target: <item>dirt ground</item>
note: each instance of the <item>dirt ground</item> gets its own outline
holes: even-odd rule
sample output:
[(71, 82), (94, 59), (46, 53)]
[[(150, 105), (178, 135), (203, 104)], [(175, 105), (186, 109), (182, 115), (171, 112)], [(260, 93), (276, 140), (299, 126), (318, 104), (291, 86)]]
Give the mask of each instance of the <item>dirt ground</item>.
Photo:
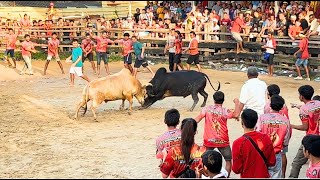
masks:
[[(167, 130), (163, 120), (165, 111), (171, 108), (176, 108), (180, 111), (182, 118), (196, 117), (201, 110), (202, 96), (193, 113), (186, 110), (192, 106), (192, 98), (170, 97), (156, 103), (149, 109), (143, 110), (136, 110), (139, 105), (135, 98), (134, 103), (135, 109), (132, 115), (128, 115), (127, 111), (118, 111), (121, 101), (116, 101), (101, 105), (97, 110), (98, 122), (94, 122), (91, 111), (77, 121), (71, 119), (75, 112), (75, 107), (78, 102), (85, 84), (84, 80), (76, 77), (75, 87), (69, 87), (69, 74), (62, 75), (56, 62), (50, 63), (46, 76), (42, 75), (44, 62), (34, 61), (35, 76), (20, 76), (17, 71), (22, 69), (22, 62), (18, 62), (17, 70), (10, 69), (3, 66), (4, 62), (0, 62), (0, 90), (1, 94), (0, 103), (0, 178), (162, 178), (158, 167), (159, 161), (155, 159), (155, 138)], [(234, 108), (232, 99), (239, 96), (241, 87), (247, 78), (244, 72), (230, 72), (207, 69), (203, 71), (209, 76), (216, 88), (218, 79), (221, 83), (221, 90), (226, 94), (225, 107)], [(315, 94), (319, 94), (320, 84), (315, 82), (296, 81), (288, 77), (274, 77), (260, 76), (267, 84), (276, 83), (281, 87), (281, 94), (285, 99), (287, 104), (292, 103), (299, 103), (297, 88), (302, 85), (309, 84), (315, 88)], [(289, 174), (291, 164), (301, 142), (304, 132), (293, 130), (293, 136), (290, 142), (288, 156), (287, 177)], [(230, 120), (228, 124), (231, 143), (243, 133), (240, 122)], [(150, 73), (141, 71), (138, 75), (138, 79), (144, 84), (152, 78)], [(292, 123), (300, 123), (298, 116), (298, 110), (289, 108), (289, 113)], [(203, 127), (204, 123), (200, 122), (195, 142), (202, 144)], [(118, 62), (109, 64), (112, 73), (120, 71), (123, 63)], [(88, 62), (85, 62), (85, 72), (91, 79), (95, 78)], [(212, 99), (213, 90), (208, 84), (206, 90), (210, 95), (208, 104), (214, 103)], [(300, 172), (300, 177), (305, 177), (306, 164)], [(66, 73), (71, 65), (63, 63)], [(160, 67), (169, 65), (156, 65), (151, 67), (155, 70)], [(232, 173), (230, 177), (239, 178), (239, 176)]]

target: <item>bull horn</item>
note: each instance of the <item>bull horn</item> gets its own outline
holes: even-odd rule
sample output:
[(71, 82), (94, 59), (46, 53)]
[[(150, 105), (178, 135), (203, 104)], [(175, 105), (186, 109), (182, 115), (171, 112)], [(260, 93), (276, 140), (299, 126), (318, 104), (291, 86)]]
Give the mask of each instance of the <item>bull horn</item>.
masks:
[(154, 86), (150, 83), (147, 83), (145, 86), (147, 87), (148, 86)]

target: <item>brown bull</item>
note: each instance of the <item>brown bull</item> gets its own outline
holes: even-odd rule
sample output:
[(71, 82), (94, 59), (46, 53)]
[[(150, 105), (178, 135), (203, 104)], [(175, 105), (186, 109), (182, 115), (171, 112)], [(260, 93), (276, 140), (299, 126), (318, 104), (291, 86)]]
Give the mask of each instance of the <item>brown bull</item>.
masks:
[(118, 73), (91, 81), (83, 90), (82, 95), (82, 100), (79, 104), (77, 108), (76, 113), (74, 118), (78, 120), (79, 111), (81, 107), (85, 106), (83, 116), (87, 110), (87, 102), (92, 100), (92, 104), (91, 109), (93, 113), (95, 121), (97, 119), (95, 111), (98, 106), (104, 101), (106, 103), (109, 101), (119, 100), (122, 99), (122, 103), (120, 107), (120, 111), (124, 109), (124, 104), (125, 100), (129, 100), (129, 110), (130, 108), (129, 114), (131, 114), (132, 110), (133, 96), (135, 96), (139, 103), (143, 105), (146, 92), (146, 85), (142, 86), (142, 84), (137, 79), (133, 77), (128, 69), (124, 68)]

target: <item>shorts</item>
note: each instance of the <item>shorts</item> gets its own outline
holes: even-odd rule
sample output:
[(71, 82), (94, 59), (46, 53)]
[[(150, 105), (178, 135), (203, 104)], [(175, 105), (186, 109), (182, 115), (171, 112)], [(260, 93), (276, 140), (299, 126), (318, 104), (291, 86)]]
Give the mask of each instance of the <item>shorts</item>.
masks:
[(270, 65), (273, 65), (274, 54), (270, 54), (270, 55), (267, 62), (269, 66)]
[(242, 42), (243, 40), (241, 36), (240, 37), (240, 33), (235, 32), (231, 32), (233, 38), (238, 42)]
[(97, 65), (100, 65), (101, 61), (101, 58), (103, 60), (104, 64), (107, 64), (108, 63), (107, 54), (106, 52), (97, 52)]
[(134, 67), (136, 68), (140, 68), (142, 64), (143, 67), (147, 67), (148, 65), (147, 61), (146, 61), (144, 57), (142, 60), (141, 56), (137, 56), (137, 57), (135, 61)]
[(197, 55), (189, 55), (187, 62), (187, 64), (192, 64), (194, 61), (194, 64), (199, 64), (199, 54), (195, 54)]
[(268, 171), (271, 179), (277, 179), (281, 178), (282, 174), (282, 157), (281, 153), (277, 153), (279, 154), (276, 154), (276, 162), (275, 166), (269, 167), (268, 166)]
[(308, 59), (302, 59), (298, 58), (295, 63), (295, 65), (299, 66), (304, 65), (302, 66), (307, 67), (308, 63)]
[(7, 55), (10, 54), (10, 57), (13, 58), (14, 56), (14, 49), (6, 49), (5, 53), (4, 54), (5, 56), (9, 56)]
[(91, 52), (87, 54), (87, 55), (86, 57), (84, 53), (83, 52), (82, 61), (83, 62), (88, 58), (90, 62), (93, 61), (93, 53)]
[[(224, 157), (225, 161), (231, 161), (232, 159), (232, 155), (230, 145), (229, 145), (225, 147), (217, 147), (217, 148), (222, 155)], [(214, 147), (207, 147), (206, 145), (207, 150), (213, 150), (216, 148)]]
[[(52, 55), (48, 55), (47, 58), (47, 60), (51, 61), (53, 56)], [(60, 61), (60, 57), (58, 56), (54, 56), (56, 61)]]
[(123, 57), (124, 64), (132, 64), (132, 56), (130, 52), (128, 55)]
[(83, 76), (82, 69), (82, 67), (71, 67), (69, 73), (71, 74), (75, 74), (80, 77)]
[(181, 63), (181, 58), (182, 54), (175, 54), (174, 59), (174, 61), (173, 62), (177, 64)]

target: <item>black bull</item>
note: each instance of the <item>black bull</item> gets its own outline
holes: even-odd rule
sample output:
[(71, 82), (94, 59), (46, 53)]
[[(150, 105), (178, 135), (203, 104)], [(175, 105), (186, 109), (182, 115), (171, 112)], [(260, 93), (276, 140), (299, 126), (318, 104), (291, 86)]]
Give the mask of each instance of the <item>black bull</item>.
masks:
[(157, 70), (157, 71), (153, 79), (148, 83), (150, 83), (146, 88), (147, 92), (147, 96), (143, 105), (142, 108), (148, 108), (157, 101), (166, 98), (164, 97), (177, 96), (181, 96), (186, 97), (192, 95), (194, 102), (192, 106), (188, 111), (193, 111), (194, 108), (199, 101), (198, 94), (199, 93), (205, 98), (201, 107), (205, 107), (208, 95), (205, 91), (206, 83), (206, 78), (207, 78), (212, 88), (217, 92), (220, 88), (220, 81), (217, 91), (213, 86), (210, 81), (207, 75), (203, 73), (195, 71), (179, 71), (167, 73), (166, 68), (161, 68)]

